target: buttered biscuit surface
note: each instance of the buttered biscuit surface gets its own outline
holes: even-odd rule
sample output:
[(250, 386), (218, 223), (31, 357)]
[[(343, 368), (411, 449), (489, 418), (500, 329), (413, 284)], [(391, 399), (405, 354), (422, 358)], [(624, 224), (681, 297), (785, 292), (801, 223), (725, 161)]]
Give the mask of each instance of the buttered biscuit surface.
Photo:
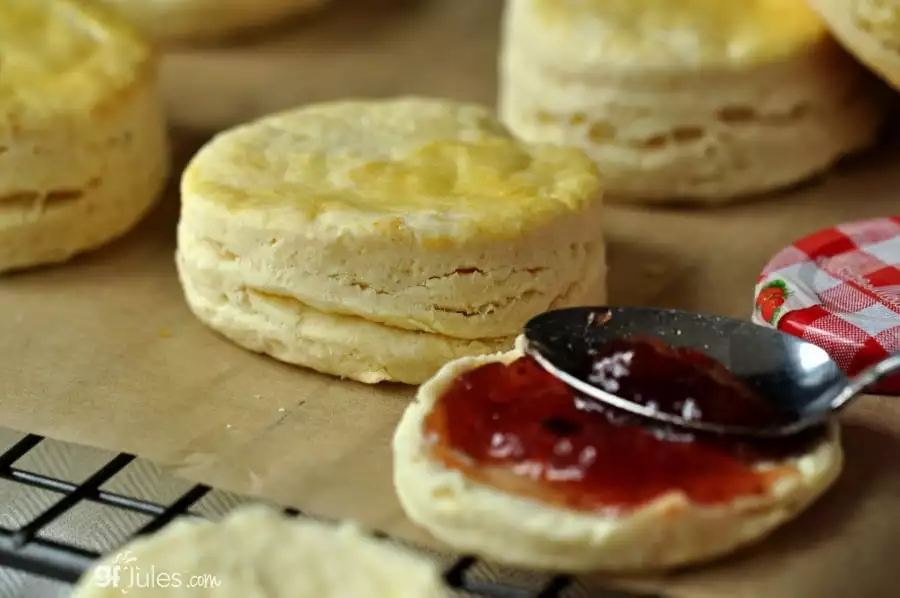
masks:
[(200, 196), (236, 213), (252, 210), (276, 210), (276, 216), (291, 216), (313, 227), (354, 229), (359, 232), (377, 225), (379, 235), (405, 231), (425, 241), (464, 244), (474, 239), (491, 241), (516, 236), (547, 223), (553, 217), (586, 210), (597, 197), (600, 183), (594, 165), (580, 150), (524, 145), (513, 139), (483, 108), (436, 101), (406, 100), (391, 102), (349, 102), (312, 107), (268, 118), (225, 134), (201, 152), (184, 175), (183, 190), (187, 197)]
[[(3, 58), (0, 87), (4, 102), (52, 90), (78, 90), (93, 98), (111, 86), (128, 85), (136, 79), (136, 71), (151, 60), (149, 49), (128, 27), (124, 26), (108, 13), (91, 4), (68, 0), (5, 0), (0, 15), (0, 54)], [(78, 102), (81, 98), (73, 97), (68, 100)], [(44, 101), (54, 101), (52, 97), (44, 97)]]
[(167, 142), (164, 118), (156, 87), (155, 57), (149, 48), (132, 29), (107, 10), (89, 1), (59, 0), (4, 0), (0, 15), (0, 206), (0, 271), (59, 261), (102, 244), (128, 230), (156, 200), (167, 172)]
[[(748, 0), (737, 2), (714, 0), (510, 0), (534, 5), (530, 13), (543, 38), (559, 40), (559, 45), (548, 50), (567, 54), (577, 62), (596, 59), (608, 64), (616, 63), (666, 66), (683, 63), (695, 66), (731, 64), (745, 65), (786, 56), (827, 36), (827, 32), (818, 19), (803, 3), (793, 0)], [(582, 47), (582, 53), (575, 52), (576, 47)]]

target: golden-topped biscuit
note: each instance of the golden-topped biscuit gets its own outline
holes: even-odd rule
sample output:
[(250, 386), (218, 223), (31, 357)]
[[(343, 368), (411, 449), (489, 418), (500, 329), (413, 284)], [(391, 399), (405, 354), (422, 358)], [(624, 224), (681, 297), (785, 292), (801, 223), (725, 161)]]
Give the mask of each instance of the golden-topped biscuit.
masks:
[(156, 85), (156, 59), (151, 49), (131, 27), (105, 8), (88, 0), (4, 0), (0, 13), (0, 271), (65, 260), (76, 253), (98, 246), (125, 232), (144, 214), (161, 190), (168, 167), (168, 144), (163, 112)]
[(535, 0), (534, 16), (546, 27), (544, 35), (566, 37), (573, 46), (581, 46), (583, 50), (582, 60), (587, 61), (601, 55), (604, 64), (621, 60), (625, 65), (639, 59), (642, 63), (664, 66), (685, 63), (696, 66), (733, 63), (742, 65), (784, 57), (827, 36), (827, 32), (816, 16), (802, 2), (794, 0), (750, 0), (734, 1), (712, 0)]
[(873, 143), (885, 115), (885, 100), (870, 76), (838, 46), (804, 0), (507, 0), (500, 55), (499, 112), (504, 123), (521, 139), (535, 143), (552, 143), (582, 148), (599, 166), (609, 197), (644, 202), (684, 201), (713, 203), (788, 187), (827, 169), (841, 157)]
[(580, 150), (517, 142), (484, 107), (436, 99), (399, 98), (379, 101), (346, 101), (304, 107), (258, 120), (223, 133), (198, 152), (182, 176), (182, 211), (178, 231), (178, 266), (187, 301), (199, 318), (243, 346), (325, 372), (367, 382), (389, 380), (416, 383), (426, 379), (450, 357), (486, 353), (507, 346), (528, 318), (547, 309), (604, 300), (606, 263), (601, 228), (601, 186), (596, 166)]
[(123, 90), (139, 81), (155, 61), (154, 55), (132, 28), (111, 14), (109, 10), (88, 0), (5, 0), (0, 13), (0, 108), (8, 111), (11, 104), (27, 111), (43, 113), (47, 110), (62, 110), (70, 112), (80, 106), (89, 107), (108, 100), (110, 90)]
[(201, 196), (233, 210), (278, 210), (278, 216), (290, 215), (314, 225), (322, 223), (339, 226), (405, 230), (427, 242), (469, 243), (475, 239), (496, 240), (519, 235), (557, 215), (585, 210), (595, 199), (601, 187), (596, 167), (579, 149), (523, 145), (511, 137), (482, 107), (410, 99), (393, 102), (345, 102), (311, 107), (270, 117), (232, 131), (201, 151), (185, 172), (182, 189), (187, 197)]

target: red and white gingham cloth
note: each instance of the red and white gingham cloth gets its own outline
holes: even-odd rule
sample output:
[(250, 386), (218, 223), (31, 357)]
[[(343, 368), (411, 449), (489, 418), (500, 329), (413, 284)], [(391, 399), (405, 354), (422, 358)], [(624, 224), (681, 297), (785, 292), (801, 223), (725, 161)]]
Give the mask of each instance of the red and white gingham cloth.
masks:
[[(753, 321), (802, 338), (825, 349), (845, 372), (852, 375), (884, 357), (900, 351), (900, 216), (839, 225), (820, 231), (794, 243), (774, 257), (765, 268), (756, 285)], [(880, 383), (873, 391), (886, 394), (900, 394), (900, 376), (893, 376)]]

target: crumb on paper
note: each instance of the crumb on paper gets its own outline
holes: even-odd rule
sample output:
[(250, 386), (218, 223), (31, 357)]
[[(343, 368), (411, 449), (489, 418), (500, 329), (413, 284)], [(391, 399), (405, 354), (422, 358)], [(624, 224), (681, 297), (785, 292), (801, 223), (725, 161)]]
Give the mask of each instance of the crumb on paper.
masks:
[(252, 397), (257, 400), (258, 400), (262, 398), (260, 394), (256, 394)]
[(171, 331), (167, 329), (159, 329), (158, 334), (159, 338), (170, 338), (171, 336)]
[(230, 429), (232, 428), (232, 424), (226, 424), (226, 429)]
[(285, 408), (281, 407), (278, 410), (278, 412), (282, 413), (285, 412)]

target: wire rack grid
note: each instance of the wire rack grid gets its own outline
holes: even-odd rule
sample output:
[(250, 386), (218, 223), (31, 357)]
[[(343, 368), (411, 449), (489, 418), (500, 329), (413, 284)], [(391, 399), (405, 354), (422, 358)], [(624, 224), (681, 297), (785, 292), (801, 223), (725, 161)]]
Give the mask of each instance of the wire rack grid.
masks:
[[(70, 543), (41, 537), (41, 532), (83, 502), (95, 503), (148, 517), (148, 521), (131, 534), (131, 538), (151, 533), (181, 516), (200, 516), (191, 509), (213, 489), (205, 485), (195, 485), (166, 505), (132, 496), (104, 490), (103, 486), (135, 460), (135, 456), (123, 453), (116, 454), (79, 484), (19, 467), (15, 464), (45, 441), (44, 437), (28, 433), (0, 455), (0, 479), (54, 493), (60, 498), (22, 524), (16, 527), (0, 524), (0, 566), (68, 584), (74, 584), (102, 554)], [(575, 581), (567, 576), (552, 577), (535, 590), (516, 587), (499, 581), (479, 579), (473, 573), (480, 561), (472, 557), (459, 557), (444, 570), (444, 577), (449, 587), (466, 595), (487, 598), (562, 598)], [(638, 597), (633, 594), (614, 591), (590, 594), (599, 598)], [(287, 508), (283, 511), (290, 516), (306, 516), (300, 510)], [(375, 537), (388, 538), (384, 533), (374, 532)]]

